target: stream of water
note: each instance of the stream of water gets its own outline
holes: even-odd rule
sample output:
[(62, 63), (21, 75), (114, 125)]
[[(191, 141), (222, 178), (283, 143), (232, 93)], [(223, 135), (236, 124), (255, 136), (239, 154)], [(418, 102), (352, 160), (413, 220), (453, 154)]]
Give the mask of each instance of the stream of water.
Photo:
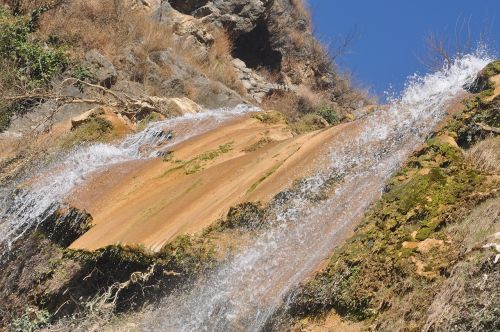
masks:
[[(213, 274), (201, 278), (187, 291), (182, 291), (165, 298), (161, 306), (146, 314), (140, 329), (147, 331), (262, 331), (277, 309), (286, 305), (288, 293), (317, 268), (319, 263), (329, 255), (345, 231), (359, 220), (370, 204), (378, 198), (387, 180), (415, 148), (424, 140), (445, 114), (446, 106), (463, 91), (464, 86), (473, 82), (476, 73), (488, 63), (488, 58), (474, 55), (468, 55), (458, 59), (439, 72), (422, 77), (415, 76), (410, 79), (401, 97), (393, 101), (387, 111), (377, 111), (348, 128), (330, 149), (323, 171), (304, 181), (297, 193), (285, 206), (276, 206), (274, 213), (273, 226), (258, 237), (251, 245), (244, 248), (220, 266)], [(328, 199), (314, 203), (307, 199), (311, 193), (318, 192), (332, 176), (343, 178)]]

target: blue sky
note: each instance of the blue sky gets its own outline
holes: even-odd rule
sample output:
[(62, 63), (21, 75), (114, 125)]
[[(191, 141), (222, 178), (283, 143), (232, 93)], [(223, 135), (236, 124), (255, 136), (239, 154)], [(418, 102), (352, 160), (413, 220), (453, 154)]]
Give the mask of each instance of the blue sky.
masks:
[(340, 0), (309, 0), (308, 2), (313, 14), (313, 20), (316, 36), (326, 43), (332, 44), (341, 37), (356, 29), (358, 35), (347, 52), (338, 61), (341, 68), (352, 73), (356, 83), (371, 90), (375, 94), (383, 98), (383, 93), (391, 84), (396, 92), (400, 91), (408, 75), (415, 73), (424, 73), (427, 69), (416, 57), (425, 55), (425, 37), (432, 33), (441, 36), (451, 44), (455, 44), (456, 36), (461, 36), (461, 40), (470, 39), (475, 45), (481, 34), (486, 36), (488, 46), (493, 49), (494, 55), (498, 56), (498, 49), (500, 41), (500, 0)]

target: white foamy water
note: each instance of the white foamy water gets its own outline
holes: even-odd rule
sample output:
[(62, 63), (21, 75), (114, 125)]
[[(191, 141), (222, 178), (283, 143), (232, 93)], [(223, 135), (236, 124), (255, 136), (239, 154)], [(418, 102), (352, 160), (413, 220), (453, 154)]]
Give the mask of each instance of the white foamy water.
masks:
[[(258, 236), (252, 244), (242, 249), (211, 274), (200, 279), (188, 290), (182, 290), (164, 299), (159, 307), (147, 313), (140, 326), (143, 331), (262, 331), (278, 308), (286, 304), (288, 294), (317, 267), (319, 263), (331, 253), (344, 231), (357, 222), (371, 203), (378, 198), (387, 180), (408, 156), (426, 137), (444, 116), (446, 106), (463, 91), (463, 86), (472, 83), (476, 74), (491, 60), (482, 55), (467, 55), (458, 59), (441, 71), (427, 76), (410, 78), (403, 94), (398, 100), (394, 100), (387, 111), (378, 111), (352, 125), (352, 131), (345, 130), (332, 147), (326, 158), (325, 170), (305, 181), (296, 195), (285, 204), (276, 207), (271, 221), (272, 227)], [(328, 199), (318, 202), (312, 202), (305, 197), (320, 190), (328, 180), (336, 176), (343, 178)]]
[(34, 170), (33, 179), (23, 179), (28, 185), (23, 185), (21, 189), (8, 190), (7, 188), (0, 188), (0, 248), (8, 247), (28, 230), (33, 228), (54, 212), (72, 190), (82, 183), (94, 172), (111, 165), (132, 160), (152, 158), (160, 151), (200, 134), (218, 127), (221, 123), (259, 109), (244, 104), (231, 109), (208, 110), (200, 113), (186, 115), (149, 124), (144, 130), (128, 137), (118, 144), (97, 144), (77, 148), (55, 162), (49, 167), (42, 170)]

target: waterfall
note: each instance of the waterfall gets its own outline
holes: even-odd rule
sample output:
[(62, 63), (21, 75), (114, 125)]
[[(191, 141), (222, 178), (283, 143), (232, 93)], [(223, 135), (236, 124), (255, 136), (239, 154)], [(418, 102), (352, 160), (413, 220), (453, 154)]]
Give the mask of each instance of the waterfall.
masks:
[(228, 109), (216, 109), (151, 123), (142, 131), (128, 137), (118, 144), (98, 144), (78, 147), (56, 160), (47, 167), (31, 170), (34, 177), (20, 180), (14, 188), (0, 188), (0, 248), (6, 248), (0, 256), (7, 252), (12, 243), (22, 236), (25, 232), (35, 227), (54, 212), (64, 201), (71, 191), (84, 182), (93, 172), (113, 164), (134, 160), (151, 158), (157, 156), (159, 152), (190, 138), (215, 128), (224, 122), (250, 112), (258, 111), (259, 109), (246, 105), (239, 105), (234, 108)]
[[(447, 104), (462, 93), (464, 86), (472, 83), (476, 74), (490, 61), (484, 54), (461, 56), (438, 72), (421, 77), (416, 76), (410, 77), (403, 93), (398, 99), (392, 100), (388, 109), (377, 111), (366, 117), (351, 124), (330, 148), (328, 155), (322, 157), (326, 166), (315, 175), (303, 181), (296, 193), (285, 205), (274, 207), (272, 224), (251, 243), (240, 250), (209, 275), (202, 277), (186, 290), (181, 290), (165, 298), (159, 306), (146, 313), (141, 323), (141, 329), (148, 331), (261, 331), (277, 309), (286, 304), (288, 294), (318, 267), (319, 263), (329, 255), (342, 237), (343, 233), (359, 220), (368, 207), (379, 197), (386, 181), (418, 145), (422, 143), (432, 130), (444, 117)], [(319, 191), (333, 177), (341, 179), (328, 199), (316, 202), (307, 199), (310, 194)]]

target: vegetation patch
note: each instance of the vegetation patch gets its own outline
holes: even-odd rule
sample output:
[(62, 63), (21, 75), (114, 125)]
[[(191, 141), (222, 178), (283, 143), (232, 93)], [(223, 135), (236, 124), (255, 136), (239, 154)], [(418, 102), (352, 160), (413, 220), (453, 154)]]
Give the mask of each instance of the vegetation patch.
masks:
[(261, 177), (255, 182), (251, 185), (251, 187), (247, 190), (247, 194), (252, 192), (263, 182), (269, 177), (276, 172), (283, 163), (283, 162), (280, 163), (276, 165), (275, 165), (270, 169)]
[(113, 131), (113, 126), (110, 121), (99, 116), (93, 116), (86, 122), (74, 129), (63, 138), (61, 144), (63, 148), (69, 148), (79, 144), (82, 144), (96, 142), (104, 142), (109, 141), (115, 138)]
[[(457, 136), (460, 145), (466, 147), (492, 134), (483, 132), (475, 132), (478, 120), (492, 124), (499, 120), (492, 110), (498, 101), (487, 102), (482, 96), (474, 96), (467, 102), (463, 112), (459, 113), (434, 139), (430, 139), (425, 146), (410, 157), (405, 165), (390, 181), (381, 200), (374, 205), (357, 228), (354, 236), (334, 252), (327, 267), (295, 293), (289, 314), (297, 318), (326, 313), (332, 309), (342, 316), (352, 320), (368, 320), (378, 330), (392, 330), (399, 329), (420, 330), (427, 320), (427, 312), (438, 289), (443, 286), (453, 272), (457, 260), (464, 259), (463, 253), (473, 250), (473, 246), (466, 250), (464, 239), (455, 232), (450, 231), (456, 225), (462, 225), (467, 216), (481, 203), (497, 195), (498, 180), (487, 176), (497, 171), (490, 168), (485, 175), (483, 168), (471, 163), (461, 149), (445, 141), (440, 135)], [(481, 264), (489, 265), (485, 259), (467, 261), (471, 268), (481, 270)], [(490, 309), (484, 312), (484, 326), (491, 326), (492, 304), (488, 303)], [(475, 133), (469, 141), (461, 139), (467, 133)], [(483, 234), (478, 241), (477, 233), (475, 243), (483, 241), (488, 234)]]
[(210, 150), (203, 153), (187, 161), (177, 160), (173, 160), (173, 152), (166, 155), (163, 160), (175, 164), (175, 166), (171, 168), (164, 172), (162, 176), (165, 176), (179, 169), (183, 169), (186, 175), (194, 174), (202, 170), (205, 165), (210, 161), (214, 160), (227, 153), (233, 150), (234, 142), (230, 142), (225, 144), (219, 145), (217, 149)]
[(318, 114), (314, 113), (310, 113), (301, 117), (298, 121), (291, 124), (292, 129), (297, 133), (300, 134), (309, 132), (325, 128), (329, 126), (329, 124), (323, 117)]
[(0, 76), (0, 132), (6, 130), (10, 123), (10, 118), (16, 113), (21, 112), (30, 107), (36, 100), (15, 100), (7, 99), (8, 96), (22, 94), (35, 89), (42, 91), (50, 85), (50, 81), (69, 66), (69, 59), (64, 48), (56, 47), (46, 43), (42, 40), (37, 39), (34, 33), (40, 14), (50, 7), (43, 7), (33, 10), (31, 15), (14, 15), (4, 5), (0, 5), (0, 65), (2, 69)]
[[(27, 234), (13, 245), (12, 254), (3, 266), (7, 272), (0, 277), (0, 294), (13, 300), (0, 302), (0, 326), (11, 326), (23, 331), (40, 328), (67, 317), (76, 320), (98, 313), (102, 317), (140, 309), (146, 305), (160, 300), (179, 285), (184, 284), (215, 267), (224, 256), (224, 252), (232, 245), (231, 239), (240, 238), (250, 230), (259, 228), (263, 221), (265, 209), (258, 204), (246, 203), (232, 208), (226, 217), (207, 229), (203, 234), (194, 236), (181, 235), (164, 246), (159, 253), (154, 253), (141, 246), (115, 245), (92, 251), (66, 249), (63, 245), (74, 241), (74, 236), (64, 239), (52, 236), (53, 228), (41, 226), (40, 231)], [(18, 269), (18, 266), (30, 266), (30, 269)], [(26, 311), (25, 305), (29, 305), (30, 311)]]
[(12, 322), (9, 329), (13, 332), (31, 332), (36, 331), (44, 327), (48, 324), (50, 320), (50, 316), (49, 312), (45, 310), (31, 307), (28, 307), (23, 315)]
[(333, 125), (339, 123), (340, 121), (339, 117), (337, 113), (334, 109), (333, 107), (325, 106), (318, 108), (317, 114), (327, 121), (329, 125)]
[(481, 93), (482, 96), (491, 96), (493, 92), (494, 88), (493, 82), (491, 82), (490, 78), (496, 75), (500, 74), (500, 60), (497, 60), (490, 63), (479, 73), (478, 77), (474, 83), (469, 87), (469, 90), (474, 93)]
[(58, 73), (68, 66), (69, 60), (64, 50), (60, 48), (47, 47), (41, 42), (36, 40), (31, 34), (33, 31), (33, 22), (28, 16), (13, 16), (5, 7), (0, 7), (0, 54), (3, 59), (15, 64), (17, 68), (17, 77), (21, 83), (27, 84), (31, 88), (47, 83)]
[(456, 137), (457, 144), (463, 148), (468, 148), (477, 142), (483, 140), (488, 137), (497, 135), (491, 129), (496, 128), (500, 128), (500, 112), (498, 112), (500, 105), (500, 96), (491, 101), (487, 101), (485, 97), (476, 95), (465, 102), (465, 107), (454, 115), (452, 120), (447, 125), (446, 129), (452, 137)]
[(251, 152), (256, 151), (273, 142), (274, 142), (273, 140), (267, 137), (263, 137), (265, 138), (258, 139), (260, 140), (244, 149), (243, 148), (243, 152), (247, 152), (247, 153)]
[(285, 122), (285, 118), (283, 114), (279, 112), (275, 111), (268, 111), (266, 112), (260, 112), (252, 115), (252, 118), (254, 118), (266, 124), (277, 124), (283, 122)]

